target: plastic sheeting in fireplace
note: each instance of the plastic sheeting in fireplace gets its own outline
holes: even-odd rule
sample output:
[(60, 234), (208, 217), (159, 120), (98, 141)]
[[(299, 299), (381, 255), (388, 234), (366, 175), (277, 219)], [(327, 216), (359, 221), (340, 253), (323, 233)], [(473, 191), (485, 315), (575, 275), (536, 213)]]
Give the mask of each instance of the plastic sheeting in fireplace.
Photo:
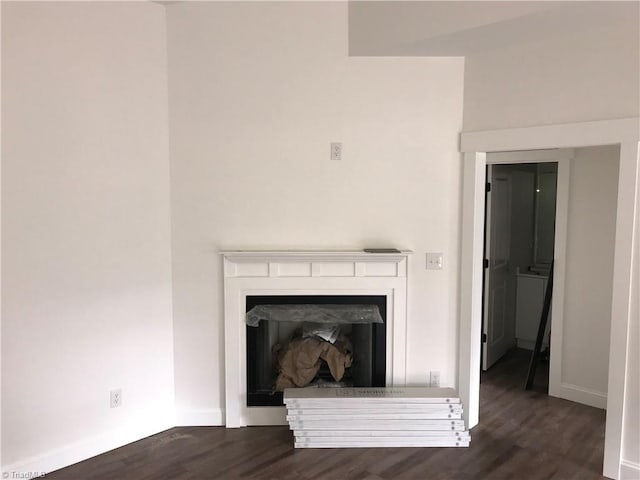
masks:
[(248, 326), (257, 327), (260, 321), (299, 322), (327, 323), (338, 324), (354, 324), (383, 323), (378, 307), (374, 305), (342, 305), (301, 304), (297, 305), (259, 305), (252, 308), (246, 315), (246, 322)]

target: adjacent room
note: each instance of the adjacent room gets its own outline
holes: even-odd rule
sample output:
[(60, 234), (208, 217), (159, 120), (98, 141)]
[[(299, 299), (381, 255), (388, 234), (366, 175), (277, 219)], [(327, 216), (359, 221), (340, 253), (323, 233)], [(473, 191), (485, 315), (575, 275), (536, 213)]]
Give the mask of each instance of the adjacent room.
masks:
[[(640, 478), (640, 312), (640, 166), (640, 3), (633, 1), (231, 1), (29, 2), (1, 1), (1, 33), (1, 468), (4, 478), (99, 479), (310, 478), (345, 479)], [(358, 389), (407, 391), (420, 388), (446, 399), (453, 443), (438, 443), (444, 434), (429, 432), (420, 444), (402, 437), (342, 439), (314, 443), (298, 431), (314, 420), (291, 421), (291, 405), (309, 405), (285, 392), (309, 385), (343, 396)], [(382, 424), (353, 418), (353, 430), (368, 432), (387, 428)], [(409, 420), (400, 413), (406, 431), (433, 424), (431, 417)], [(319, 358), (316, 369), (302, 372), (299, 352)], [(532, 364), (537, 368), (533, 388), (524, 389)], [(328, 404), (342, 409), (349, 401), (339, 397)]]

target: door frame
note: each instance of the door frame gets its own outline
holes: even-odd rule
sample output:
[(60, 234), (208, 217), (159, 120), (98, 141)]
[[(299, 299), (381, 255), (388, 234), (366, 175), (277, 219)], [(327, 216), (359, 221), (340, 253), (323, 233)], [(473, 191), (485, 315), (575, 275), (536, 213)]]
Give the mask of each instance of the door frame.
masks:
[(620, 155), (616, 223), (610, 345), (603, 475), (619, 479), (622, 448), (624, 398), (627, 367), (628, 331), (631, 318), (631, 291), (633, 248), (638, 227), (635, 212), (638, 190), (640, 119), (635, 117), (621, 119), (462, 133), (460, 151), (464, 153), (461, 255), (459, 354), (459, 367), (458, 384), (460, 397), (465, 405), (465, 418), (468, 428), (474, 427), (479, 421), (480, 342), (481, 337), (484, 213), (487, 152), (501, 152), (558, 148), (569, 148), (620, 144)]
[[(562, 336), (564, 320), (564, 290), (566, 271), (566, 257), (570, 172), (571, 160), (574, 156), (574, 148), (560, 148), (523, 151), (491, 152), (486, 154), (486, 165), (537, 163), (557, 163), (556, 213), (555, 218), (554, 251), (554, 279), (551, 312), (552, 323), (554, 328), (550, 346), (549, 375), (549, 395), (576, 401), (580, 399), (573, 395), (573, 391), (564, 387), (561, 382), (562, 348)], [(482, 235), (486, 235), (486, 224)], [(486, 312), (486, 305), (483, 311), (483, 316)]]

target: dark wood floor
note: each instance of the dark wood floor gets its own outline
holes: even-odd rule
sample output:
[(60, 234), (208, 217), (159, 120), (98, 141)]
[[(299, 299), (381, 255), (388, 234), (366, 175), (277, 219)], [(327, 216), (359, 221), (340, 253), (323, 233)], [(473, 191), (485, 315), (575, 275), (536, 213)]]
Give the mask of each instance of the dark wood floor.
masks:
[[(481, 424), (472, 430), (472, 440), (470, 448), (414, 448), (294, 450), (292, 434), (287, 427), (254, 427), (228, 430), (220, 427), (199, 427), (175, 428), (47, 475), (48, 480), (87, 479), (97, 480), (128, 479), (142, 480), (231, 479), (354, 479), (487, 480), (510, 479), (600, 479), (603, 456), (605, 411), (550, 397), (539, 391), (526, 391), (522, 389), (526, 373), (528, 358), (527, 352), (515, 350), (483, 375), (481, 387)], [(538, 378), (538, 390), (544, 390), (540, 383), (544, 372)]]

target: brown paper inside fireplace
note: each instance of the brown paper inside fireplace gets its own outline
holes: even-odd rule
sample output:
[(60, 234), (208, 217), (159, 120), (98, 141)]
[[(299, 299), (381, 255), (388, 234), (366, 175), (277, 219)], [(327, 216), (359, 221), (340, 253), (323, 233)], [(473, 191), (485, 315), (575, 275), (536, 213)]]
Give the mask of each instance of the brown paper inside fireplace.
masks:
[(351, 342), (343, 335), (333, 344), (316, 337), (306, 337), (292, 339), (287, 346), (278, 353), (277, 362), (279, 373), (275, 387), (275, 391), (282, 391), (286, 388), (299, 387), (304, 387), (313, 381), (321, 367), (323, 362), (326, 362), (333, 378), (338, 382), (343, 378), (346, 368), (350, 367), (353, 360)]

